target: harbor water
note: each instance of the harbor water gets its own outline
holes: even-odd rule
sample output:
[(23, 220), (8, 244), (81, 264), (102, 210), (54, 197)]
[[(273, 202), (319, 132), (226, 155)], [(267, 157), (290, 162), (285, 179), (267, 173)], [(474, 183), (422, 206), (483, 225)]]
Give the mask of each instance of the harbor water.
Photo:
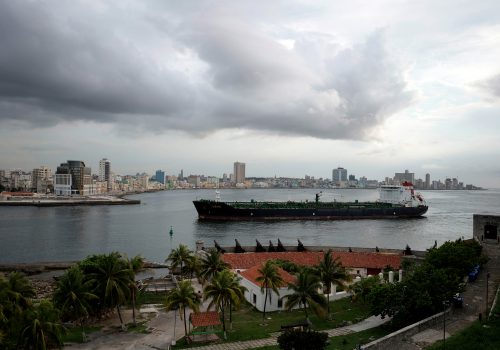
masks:
[[(284, 245), (296, 245), (299, 238), (304, 245), (325, 246), (404, 248), (407, 244), (413, 249), (424, 250), (432, 246), (436, 240), (439, 245), (448, 240), (472, 237), (472, 214), (500, 214), (500, 190), (470, 191), (421, 191), (430, 207), (424, 218), (414, 219), (352, 220), (338, 221), (229, 222), (200, 222), (192, 202), (196, 199), (215, 199), (215, 190), (176, 190), (134, 195), (129, 198), (142, 200), (140, 205), (110, 206), (52, 207), (43, 208), (29, 207), (0, 207), (0, 263), (11, 263), (79, 260), (89, 255), (117, 251), (133, 256), (139, 254), (152, 261), (164, 261), (171, 248), (183, 243), (194, 249), (196, 240), (203, 240), (206, 246), (213, 246), (215, 240), (222, 246), (233, 246), (236, 238), (242, 245), (254, 245), (257, 238), (266, 247), (271, 239), (276, 246), (278, 237)], [(221, 200), (230, 201), (269, 200), (279, 201), (294, 200), (314, 200), (317, 189), (251, 189), (243, 190), (230, 189), (221, 191)], [(321, 201), (377, 200), (378, 190), (345, 189), (341, 190), (323, 190)], [(169, 236), (169, 227), (173, 228), (173, 237)]]

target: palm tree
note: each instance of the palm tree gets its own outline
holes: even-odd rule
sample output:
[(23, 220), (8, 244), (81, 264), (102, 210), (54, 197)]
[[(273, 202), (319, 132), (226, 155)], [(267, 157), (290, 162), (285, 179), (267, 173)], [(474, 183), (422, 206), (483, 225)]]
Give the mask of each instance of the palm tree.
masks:
[(180, 267), (181, 275), (182, 276), (184, 265), (185, 267), (188, 263), (190, 259), (191, 260), (193, 255), (192, 251), (188, 249), (187, 245), (180, 244), (178, 248), (171, 251), (171, 252), (165, 261), (170, 262), (170, 268), (172, 271), (178, 267)]
[(325, 290), (327, 294), (327, 311), (330, 316), (330, 305), (329, 296), (331, 292), (331, 287), (333, 283), (340, 286), (345, 287), (347, 282), (351, 280), (350, 276), (342, 265), (338, 260), (338, 258), (334, 259), (332, 255), (332, 251), (328, 250), (324, 255), (323, 260), (319, 264), (316, 269)]
[(80, 324), (82, 328), (82, 338), (85, 339), (85, 331), (83, 327), (84, 320), (89, 314), (89, 312), (92, 308), (91, 301), (98, 299), (97, 295), (90, 292), (90, 281), (85, 281), (82, 270), (76, 265), (74, 265), (64, 273), (64, 274), (57, 282), (56, 288), (52, 297), (55, 306), (61, 311), (63, 320), (80, 320)]
[(293, 290), (293, 294), (287, 296), (285, 307), (286, 309), (290, 310), (297, 305), (302, 306), (305, 312), (306, 318), (308, 318), (307, 307), (308, 306), (319, 316), (323, 316), (327, 302), (327, 301), (323, 294), (321, 294), (317, 291), (321, 288), (321, 283), (319, 277), (304, 268), (297, 274), (297, 281), (294, 283), (289, 283), (288, 289)]
[(184, 268), (183, 267), (184, 276), (189, 276), (190, 280), (191, 279), (195, 276), (199, 276), (201, 269), (201, 262), (199, 258), (195, 255), (191, 255), (189, 259), (186, 260)]
[(165, 305), (168, 310), (174, 310), (180, 308), (182, 311), (184, 318), (185, 337), (187, 341), (187, 331), (186, 308), (188, 307), (195, 312), (199, 312), (199, 307), (200, 301), (190, 281), (189, 280), (185, 280), (179, 282), (177, 287), (169, 291), (167, 294)]
[(229, 264), (223, 261), (221, 257), (222, 255), (217, 249), (213, 248), (208, 250), (206, 254), (203, 255), (201, 259), (200, 276), (201, 280), (207, 281), (213, 278), (217, 273), (229, 268)]
[[(248, 289), (240, 284), (241, 278), (236, 274), (232, 273), (231, 287), (235, 292), (236, 297), (237, 295), (237, 299), (230, 299), (229, 307), (230, 317), (230, 328), (232, 331), (232, 312), (233, 306), (237, 309), (238, 309), (240, 305), (245, 299), (245, 292), (249, 290)], [(224, 270), (227, 271), (229, 270)]]
[(35, 295), (34, 290), (29, 281), (22, 273), (12, 272), (5, 278), (0, 274), (0, 342), (1, 348), (12, 340), (12, 335), (18, 332), (19, 323), (25, 313), (33, 307), (31, 300)]
[(221, 312), (222, 318), (224, 336), (226, 339), (225, 311), (227, 307), (231, 308), (231, 305), (239, 305), (242, 300), (244, 300), (244, 294), (245, 288), (239, 285), (239, 280), (235, 274), (227, 269), (215, 274), (211, 281), (204, 289), (205, 300), (211, 299), (207, 309), (209, 309), (213, 306)]
[(16, 272), (11, 272), (6, 280), (0, 280), (0, 288), (2, 291), (2, 313), (6, 316), (18, 315), (31, 306), (31, 298), (35, 297), (35, 292), (30, 282), (22, 273)]
[(134, 327), (136, 324), (136, 313), (135, 315), (136, 303), (137, 285), (135, 280), (137, 273), (138, 273), (144, 270), (144, 265), (145, 261), (143, 257), (138, 255), (128, 260), (130, 270), (132, 274), (130, 286), (132, 303), (132, 309), (133, 321)]
[(258, 269), (259, 276), (255, 280), (261, 284), (261, 291), (263, 294), (265, 290), (265, 296), (263, 316), (263, 320), (265, 320), (266, 307), (268, 296), (271, 303), (271, 294), (270, 290), (275, 292), (279, 296), (279, 288), (284, 282), (275, 264), (272, 260), (267, 260), (260, 269)]
[(120, 309), (120, 305), (128, 300), (130, 293), (130, 282), (132, 278), (132, 274), (128, 264), (119, 253), (112, 253), (100, 257), (89, 276), (91, 281), (94, 285), (94, 291), (104, 302), (105, 306), (112, 307), (116, 307), (122, 328), (124, 327)]
[(368, 295), (373, 289), (376, 285), (380, 284), (380, 278), (372, 276), (366, 276), (368, 277), (363, 277), (358, 281), (350, 285), (348, 290), (352, 295), (351, 299), (354, 301), (358, 300), (360, 297), (364, 303)]
[(45, 349), (53, 347), (53, 346), (62, 347), (63, 343), (61, 337), (65, 330), (63, 326), (60, 324), (58, 312), (50, 301), (45, 300), (31, 310), (28, 310), (25, 315), (24, 324), (21, 331), (18, 344), (18, 348), (33, 349)]

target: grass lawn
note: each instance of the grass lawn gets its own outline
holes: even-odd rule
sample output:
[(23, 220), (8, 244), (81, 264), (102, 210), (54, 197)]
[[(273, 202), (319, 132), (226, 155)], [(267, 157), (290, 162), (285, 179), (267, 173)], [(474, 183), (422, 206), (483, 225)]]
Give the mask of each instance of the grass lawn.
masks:
[[(82, 343), (85, 341), (82, 337), (82, 327), (76, 326), (74, 327), (66, 327), (67, 332), (66, 333), (62, 338), (64, 343)], [(102, 327), (90, 327), (84, 326), (85, 334), (87, 335), (93, 332), (99, 331)]]
[[(229, 328), (229, 315), (226, 314), (226, 323), (228, 342), (241, 341), (263, 338), (269, 337), (271, 333), (281, 331), (281, 325), (294, 323), (305, 320), (305, 313), (301, 310), (285, 311), (266, 313), (266, 320), (262, 319), (262, 313), (257, 311), (249, 304), (245, 304), (240, 310), (233, 312), (233, 326), (231, 331)], [(333, 318), (332, 320), (326, 320), (320, 319), (310, 312), (308, 312), (310, 320), (312, 323), (312, 329), (317, 330), (332, 329), (340, 326), (348, 322), (356, 323), (368, 317), (369, 315), (368, 305), (361, 302), (352, 303), (349, 298), (345, 298), (330, 303), (330, 308)], [(175, 348), (182, 348), (180, 341)]]
[(137, 307), (144, 304), (163, 304), (165, 301), (166, 297), (166, 293), (164, 292), (160, 293), (148, 292), (139, 292), (137, 295), (136, 299), (136, 303)]
[[(271, 333), (280, 331), (282, 325), (299, 322), (305, 320), (305, 313), (301, 310), (297, 310), (266, 313), (266, 320), (262, 319), (262, 313), (257, 311), (251, 306), (247, 304), (241, 309), (233, 313), (233, 329), (228, 332), (228, 340), (233, 341), (240, 341), (268, 337)], [(368, 311), (368, 306), (361, 303), (352, 303), (348, 297), (331, 303), (332, 320), (323, 320), (308, 311), (309, 318), (312, 323), (312, 329), (317, 330), (330, 329), (338, 327), (348, 321), (355, 323), (360, 321), (369, 316)], [(229, 328), (228, 322), (226, 327)]]

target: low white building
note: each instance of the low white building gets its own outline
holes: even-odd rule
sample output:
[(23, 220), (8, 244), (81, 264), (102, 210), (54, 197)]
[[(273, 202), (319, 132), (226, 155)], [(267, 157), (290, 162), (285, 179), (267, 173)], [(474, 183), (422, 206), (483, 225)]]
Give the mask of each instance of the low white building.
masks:
[[(265, 289), (261, 291), (262, 284), (256, 280), (260, 274), (258, 271), (263, 265), (257, 265), (249, 269), (239, 272), (241, 279), (240, 284), (248, 289), (245, 293), (245, 299), (255, 307), (258, 311), (264, 311), (265, 295)], [(284, 310), (284, 306), (286, 301), (286, 296), (292, 294), (292, 291), (288, 289), (288, 283), (295, 282), (295, 277), (282, 269), (278, 267), (278, 271), (284, 281), (283, 285), (278, 288), (279, 294), (277, 294), (270, 288), (268, 292), (268, 297), (266, 305), (266, 311), (273, 311)]]
[[(260, 275), (258, 271), (266, 260), (283, 260), (292, 262), (298, 265), (307, 266), (316, 266), (322, 259), (325, 253), (321, 251), (307, 251), (305, 252), (271, 252), (223, 253), (222, 258), (242, 278), (240, 284), (249, 290), (245, 293), (245, 299), (260, 311), (264, 311), (264, 305), (265, 291), (261, 291), (261, 285), (256, 279)], [(393, 254), (372, 252), (358, 252), (334, 251), (332, 254), (334, 259), (338, 259), (347, 270), (354, 277), (365, 277), (371, 275), (378, 275), (385, 267), (390, 266), (396, 270), (400, 268), (401, 264), (401, 256), (397, 254)], [(268, 299), (266, 306), (266, 311), (274, 311), (283, 310), (286, 302), (286, 296), (293, 293), (288, 287), (288, 283), (295, 280), (294, 276), (279, 268), (279, 272), (285, 282), (279, 289), (279, 296), (275, 293), (271, 291), (271, 300)], [(346, 292), (336, 292), (336, 286), (332, 284), (331, 293), (329, 297), (330, 301), (339, 299), (349, 296)], [(399, 281), (401, 278), (401, 272), (399, 272)], [(394, 274), (389, 278), (394, 280)]]

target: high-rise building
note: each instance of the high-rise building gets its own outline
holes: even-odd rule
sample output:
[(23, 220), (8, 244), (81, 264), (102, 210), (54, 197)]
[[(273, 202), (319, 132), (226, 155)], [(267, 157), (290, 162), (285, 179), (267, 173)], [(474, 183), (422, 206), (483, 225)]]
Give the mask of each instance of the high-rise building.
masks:
[(111, 178), (111, 165), (109, 160), (105, 158), (104, 158), (100, 160), (99, 165), (99, 181), (108, 183), (106, 187), (108, 191), (112, 189)]
[(344, 181), (345, 182), (346, 182), (348, 178), (347, 175), (347, 169), (341, 168), (343, 167), (338, 167), (337, 169), (333, 169), (332, 174), (332, 181), (335, 183)]
[(41, 166), (38, 168), (33, 169), (32, 174), (32, 191), (39, 193), (46, 193), (52, 177), (52, 170), (46, 166)]
[(404, 173), (395, 173), (394, 180), (395, 183), (400, 183), (400, 184), (406, 181), (409, 182), (413, 183), (414, 185), (415, 181), (414, 173), (411, 173), (407, 170), (406, 169)]
[(425, 176), (425, 189), (429, 189), (431, 188), (431, 184), (430, 175), (428, 172)]
[[(56, 175), (56, 181), (59, 175), (71, 175), (71, 194), (77, 194), (84, 195), (93, 194), (92, 186), (91, 169), (90, 167), (86, 167), (84, 161), (79, 161), (69, 160), (65, 163), (63, 163), (57, 168)], [(56, 191), (56, 187), (58, 184), (57, 180), (55, 184), (55, 190), (56, 194), (60, 194)], [(64, 182), (66, 187), (68, 182), (66, 176)], [(61, 179), (62, 182), (62, 176)]]
[(234, 164), (234, 181), (236, 184), (245, 182), (245, 164), (246, 163), (236, 162)]
[(165, 184), (165, 172), (161, 170), (157, 170), (155, 174), (155, 178), (157, 182), (164, 184)]

